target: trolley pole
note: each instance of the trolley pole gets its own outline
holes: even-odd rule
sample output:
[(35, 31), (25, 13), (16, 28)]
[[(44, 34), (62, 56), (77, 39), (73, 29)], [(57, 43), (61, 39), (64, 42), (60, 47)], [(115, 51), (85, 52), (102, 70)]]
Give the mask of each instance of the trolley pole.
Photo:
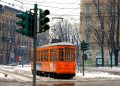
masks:
[(36, 86), (36, 51), (37, 51), (36, 49), (37, 45), (36, 47), (37, 41), (37, 4), (35, 4), (34, 7), (34, 31), (33, 36), (34, 34), (33, 39), (34, 52), (33, 65), (33, 86)]

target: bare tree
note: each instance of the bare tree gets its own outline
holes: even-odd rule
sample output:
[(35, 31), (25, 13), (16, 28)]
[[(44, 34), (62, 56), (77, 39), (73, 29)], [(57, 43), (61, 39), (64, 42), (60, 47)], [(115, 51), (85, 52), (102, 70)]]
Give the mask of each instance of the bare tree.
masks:
[[(93, 0), (94, 5), (95, 5), (98, 12), (97, 14), (101, 24), (102, 34), (103, 34), (102, 37), (103, 41), (101, 42), (104, 46), (104, 38), (105, 38), (108, 44), (108, 46), (111, 62), (111, 68), (112, 66), (112, 57), (114, 53), (115, 57), (115, 66), (118, 66), (118, 61), (119, 45), (119, 25), (120, 21), (119, 23), (120, 11), (120, 1), (118, 0), (108, 0), (107, 3), (102, 3), (104, 9), (102, 10), (105, 10), (106, 13), (104, 14), (105, 13), (101, 13), (99, 6), (100, 8), (101, 4), (100, 0)], [(104, 26), (105, 22), (108, 26), (109, 27), (105, 29), (108, 29), (108, 32), (106, 32), (110, 34), (107, 35), (104, 29), (105, 28)]]
[(80, 44), (80, 30), (79, 32), (80, 28), (79, 27), (80, 25), (76, 23), (71, 22), (73, 23), (71, 23), (66, 20), (58, 22), (57, 22), (54, 24), (52, 29), (54, 30), (54, 34), (55, 34), (57, 38), (64, 42), (70, 42), (76, 45), (77, 47), (76, 52), (77, 50), (77, 54), (76, 58), (79, 59)]
[(56, 34), (56, 36), (60, 39), (62, 40), (60, 41), (69, 42), (75, 43), (77, 41), (76, 38), (77, 36), (75, 35), (79, 35), (75, 33), (79, 33), (79, 25), (75, 24), (73, 24), (69, 23), (66, 19), (65, 21), (61, 21), (54, 24), (52, 29), (54, 30), (54, 34)]
[(108, 0), (108, 4), (106, 5), (107, 7), (108, 14), (108, 18), (107, 22), (109, 27), (110, 34), (109, 35), (110, 43), (109, 41), (110, 45), (110, 49), (111, 49), (110, 55), (111, 63), (111, 68), (112, 66), (112, 56), (114, 53), (115, 59), (115, 66), (118, 66), (118, 60), (119, 46), (119, 17), (120, 17), (119, 13), (120, 9), (119, 11), (120, 7), (119, 3), (120, 5), (119, 1), (120, 2), (119, 0)]
[(116, 22), (117, 25), (116, 30), (117, 28), (116, 32), (117, 30), (116, 37), (116, 45), (114, 53), (115, 53), (115, 66), (118, 66), (118, 62), (119, 50), (120, 47), (119, 42), (119, 37), (120, 33), (119, 35), (120, 27), (120, 0), (116, 0), (116, 10), (117, 14), (116, 12), (117, 16), (116, 14), (117, 18), (117, 24)]
[(97, 39), (96, 40), (98, 44), (101, 48), (102, 60), (102, 66), (104, 66), (104, 27), (105, 29), (104, 24), (104, 15), (101, 10), (101, 7), (102, 5), (99, 0), (93, 0), (93, 4), (95, 5), (97, 11), (96, 15), (97, 13), (97, 19), (99, 22), (100, 26), (98, 27), (101, 28), (97, 31), (94, 27), (96, 37)]

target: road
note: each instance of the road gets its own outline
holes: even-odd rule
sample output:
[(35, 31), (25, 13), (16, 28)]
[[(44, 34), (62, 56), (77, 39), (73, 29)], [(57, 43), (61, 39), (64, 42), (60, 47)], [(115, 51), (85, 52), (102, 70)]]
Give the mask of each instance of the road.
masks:
[[(114, 79), (116, 80), (107, 79), (106, 80), (104, 76), (101, 80), (100, 78), (96, 79), (91, 79), (87, 78), (89, 79), (84, 78), (82, 79), (81, 75), (80, 77), (76, 77), (70, 80), (64, 80), (56, 79), (41, 77), (37, 77), (37, 86), (120, 86), (120, 80)], [(11, 80), (5, 80), (7, 79), (0, 80), (0, 86), (32, 86), (32, 78), (31, 73), (24, 71), (16, 70), (8, 71), (9, 69), (8, 67), (7, 70), (0, 68), (1, 69), (0, 72), (6, 74), (13, 76), (15, 76), (15, 79)], [(12, 69), (11, 67), (10, 70)]]
[[(120, 86), (120, 81), (118, 80), (106, 80), (102, 81), (104, 80), (96, 81), (89, 81), (91, 80), (87, 81), (81, 81), (77, 82), (79, 81), (75, 82), (71, 82), (68, 80), (69, 81), (56, 82), (52, 81), (48, 82), (39, 82), (41, 81), (37, 82), (37, 85), (35, 86)], [(4, 82), (0, 82), (0, 86), (32, 86), (32, 83), (27, 83), (23, 82), (25, 83), (21, 82), (6, 82), (2, 81)]]

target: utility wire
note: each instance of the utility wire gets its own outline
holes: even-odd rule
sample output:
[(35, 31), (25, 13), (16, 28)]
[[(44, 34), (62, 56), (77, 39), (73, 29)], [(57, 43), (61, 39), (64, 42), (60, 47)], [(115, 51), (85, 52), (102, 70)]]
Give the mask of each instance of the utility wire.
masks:
[[(49, 7), (50, 8), (63, 9), (80, 9), (78, 8), (69, 8), (59, 7), (47, 6), (38, 4), (38, 6)], [(31, 5), (33, 5), (35, 4), (21, 2), (20, 3)]]
[(57, 7), (47, 6), (41, 5), (37, 5), (40, 6), (47, 7), (60, 9), (80, 9), (78, 8), (65, 8), (63, 7), (64, 8)]
[[(63, 9), (80, 9), (78, 8), (67, 8), (61, 7), (63, 8), (57, 7), (48, 6), (40, 5), (38, 3), (38, 6), (49, 7), (50, 8)], [(34, 4), (29, 3), (25, 3), (19, 2), (23, 4), (34, 5)], [(9, 5), (11, 4), (9, 3), (4, 1), (0, 1), (6, 3)], [(16, 6), (18, 6), (17, 4)], [(15, 5), (15, 4), (14, 3), (14, 5)], [(28, 7), (27, 6), (27, 8), (28, 8)]]
[(52, 14), (49, 16), (81, 16), (79, 15), (71, 15), (73, 14), (69, 15), (67, 14), (61, 15), (63, 14), (60, 15), (56, 14)]
[[(52, 14), (49, 16), (81, 16), (79, 15), (74, 15), (70, 14), (72, 15), (66, 15), (68, 14), (72, 11), (73, 12), (75, 10), (71, 10), (71, 11), (64, 14), (59, 15), (57, 14)], [(52, 8), (64, 9), (80, 9), (78, 8), (64, 8), (54, 7)], [(4, 1), (0, 1), (6, 3), (9, 5), (10, 5), (10, 3)], [(23, 8), (26, 7), (24, 8), (29, 8), (31, 7), (27, 7), (23, 6)], [(51, 8), (53, 7), (50, 6), (46, 6)], [(23, 3), (19, 1), (20, 3), (25, 4)], [(20, 5), (16, 5), (16, 6), (20, 6), (21, 7)], [(17, 1), (19, 0), (14, 0)], [(31, 3), (26, 3), (29, 4)], [(32, 3), (31, 5), (33, 5)], [(12, 5), (13, 4), (11, 4), (11, 5)], [(14, 3), (14, 5), (15, 5), (15, 4)], [(39, 6), (39, 5), (38, 4), (38, 6)], [(41, 5), (40, 4), (40, 6), (41, 6)]]
[[(41, 2), (37, 1), (37, 3), (43, 4), (41, 3), (46, 3), (59, 4), (78, 4), (79, 5), (81, 3), (64, 3), (52, 2)], [(36, 2), (34, 1), (22, 0), (20, 1), (25, 2)], [(19, 0), (14, 0), (17, 1)]]

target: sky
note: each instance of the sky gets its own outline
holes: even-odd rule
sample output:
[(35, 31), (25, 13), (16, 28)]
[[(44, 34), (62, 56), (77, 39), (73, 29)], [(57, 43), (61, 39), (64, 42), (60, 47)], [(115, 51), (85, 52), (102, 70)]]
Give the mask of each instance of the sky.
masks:
[(24, 11), (31, 9), (35, 8), (34, 7), (34, 4), (37, 3), (39, 9), (40, 8), (44, 10), (47, 9), (50, 11), (50, 18), (55, 19), (63, 18), (70, 19), (74, 20), (79, 21), (80, 15), (80, 0), (0, 0), (0, 4), (8, 5), (8, 6)]

